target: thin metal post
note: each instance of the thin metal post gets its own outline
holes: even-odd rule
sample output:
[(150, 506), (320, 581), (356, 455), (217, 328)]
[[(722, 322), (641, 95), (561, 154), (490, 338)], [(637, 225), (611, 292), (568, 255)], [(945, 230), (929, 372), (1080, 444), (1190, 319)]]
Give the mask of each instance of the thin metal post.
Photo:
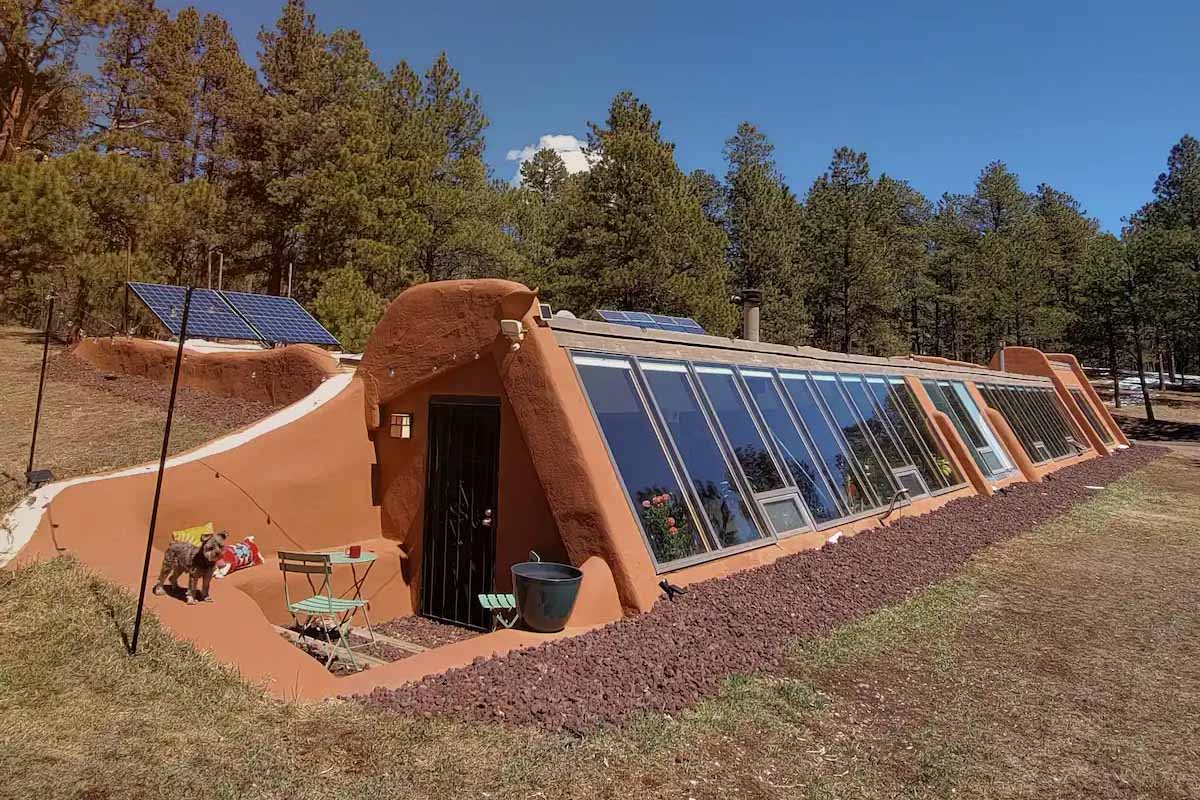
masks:
[(212, 287), (212, 259), (211, 257), (213, 252), (211, 248), (207, 251), (207, 286), (210, 290)]
[(167, 457), (185, 339), (190, 304), (193, 288), (189, 286), (185, 292), (180, 331), (162, 446), (145, 552), (142, 577), (139, 587), (139, 598), (130, 647), (130, 655), (136, 655), (145, 598), (146, 584), (149, 574), (150, 560), (165, 469), (165, 462)]
[(52, 317), (55, 297), (52, 293), (48, 298), (41, 369), (38, 392), (36, 402), (35, 417), (32, 434), (27, 470), (27, 475), (33, 471), (37, 436), (39, 427), (48, 354)]
[(288, 281), (287, 286), (287, 296), (290, 298), (292, 294), (292, 284), (293, 266), (293, 262), (289, 261)]
[(221, 290), (223, 287), (223, 272), (224, 254), (222, 250), (219, 254), (219, 262), (218, 285), (218, 290)]
[(124, 291), (122, 317), (122, 328), (121, 332), (123, 336), (127, 336), (129, 333), (128, 312), (129, 306), (129, 281), (125, 281)]

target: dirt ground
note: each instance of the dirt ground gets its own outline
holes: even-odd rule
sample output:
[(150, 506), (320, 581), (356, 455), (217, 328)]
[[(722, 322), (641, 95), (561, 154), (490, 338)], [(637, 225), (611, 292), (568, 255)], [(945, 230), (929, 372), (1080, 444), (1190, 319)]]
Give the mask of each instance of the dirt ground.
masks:
[(1190, 387), (1185, 390), (1158, 390), (1151, 387), (1150, 394), (1155, 415), (1155, 423), (1147, 421), (1144, 403), (1139, 399), (1122, 398), (1122, 408), (1114, 408), (1112, 384), (1103, 382), (1093, 382), (1094, 386), (1125, 433), (1129, 438), (1152, 441), (1200, 442), (1200, 386)]
[[(169, 390), (147, 380), (124, 377), (112, 381), (64, 353), (64, 348), (52, 342), (34, 467), (51, 469), (59, 479), (119, 469), (159, 458)], [(0, 405), (0, 515), (27, 493), (24, 482), (37, 394), (43, 340), (36, 331), (0, 326), (0, 384), (3, 388), (3, 401)], [(184, 451), (249, 423), (271, 411), (268, 407), (187, 391), (180, 394), (172, 430), (171, 453)]]
[(1195, 521), (1200, 514), (1200, 453), (1182, 448), (1106, 488), (1061, 517), (984, 551), (951, 579), (821, 638), (796, 643), (777, 670), (729, 679), (718, 696), (677, 714), (643, 714), (620, 726), (577, 737), (520, 727), (410, 717), (341, 701), (302, 705), (277, 702), (164, 632), (151, 617), (140, 656), (127, 657), (120, 636), (131, 625), (132, 599), (62, 558), (0, 577), (0, 754), (1, 794), (16, 797), (451, 797), (908, 798), (1196, 798), (1200, 791), (1200, 558)]

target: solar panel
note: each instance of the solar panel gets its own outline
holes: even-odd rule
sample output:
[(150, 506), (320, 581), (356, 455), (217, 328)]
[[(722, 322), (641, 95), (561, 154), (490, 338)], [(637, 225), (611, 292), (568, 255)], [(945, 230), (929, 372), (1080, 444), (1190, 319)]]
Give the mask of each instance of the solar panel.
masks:
[(232, 307), (258, 330), (263, 340), (274, 343), (308, 343), (321, 345), (340, 346), (338, 340), (334, 337), (293, 298), (225, 291), (221, 293)]
[(611, 310), (598, 310), (597, 314), (606, 322), (650, 329), (655, 329), (680, 333), (705, 334), (704, 328), (691, 318), (666, 315), (653, 314), (642, 312), (630, 312)]
[[(215, 290), (198, 288), (193, 290), (188, 319), (187, 336), (202, 338), (222, 338), (261, 341), (259, 334), (229, 306)], [(163, 325), (175, 336), (180, 336), (185, 287), (129, 282), (129, 287)]]

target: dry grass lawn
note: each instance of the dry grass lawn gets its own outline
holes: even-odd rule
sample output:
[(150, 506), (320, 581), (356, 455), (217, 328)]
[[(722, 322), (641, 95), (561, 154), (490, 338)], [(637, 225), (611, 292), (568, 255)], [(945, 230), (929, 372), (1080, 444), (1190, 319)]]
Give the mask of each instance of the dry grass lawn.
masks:
[(151, 618), (142, 654), (130, 659), (121, 644), (134, 612), (131, 599), (63, 559), (0, 576), (0, 794), (16, 797), (559, 798), (847, 798), (886, 797), (1090, 798), (1101, 797), (1192, 798), (1200, 796), (1200, 565), (1196, 520), (1200, 517), (1200, 459), (1178, 453), (1133, 474), (1063, 517), (986, 552), (955, 579), (817, 641), (798, 644), (781, 673), (732, 679), (721, 695), (676, 718), (652, 715), (583, 739), (489, 726), (405, 718), (340, 701), (301, 706), (274, 701), (167, 634)]
[[(117, 469), (157, 459), (160, 453), (166, 408), (138, 403), (113, 393), (46, 378), (41, 422), (34, 468), (50, 468), (59, 479)], [(43, 340), (38, 332), (22, 328), (0, 327), (0, 384), (4, 400), (0, 405), (0, 515), (25, 495), (24, 480), (36, 403)], [(188, 450), (226, 431), (191, 419), (184, 414), (175, 417), (172, 433), (171, 453)], [(63, 348), (51, 342), (51, 356), (60, 353)]]

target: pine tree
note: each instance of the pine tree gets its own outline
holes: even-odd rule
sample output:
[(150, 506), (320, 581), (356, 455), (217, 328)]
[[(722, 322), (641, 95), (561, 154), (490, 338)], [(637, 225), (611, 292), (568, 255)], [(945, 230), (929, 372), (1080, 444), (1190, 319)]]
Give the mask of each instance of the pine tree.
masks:
[(764, 292), (763, 338), (781, 343), (798, 344), (806, 340), (807, 316), (804, 300), (805, 283), (799, 247), (799, 209), (795, 198), (785, 185), (773, 159), (773, 147), (764, 135), (748, 122), (743, 122), (725, 145), (727, 198), (726, 217), (729, 237), (728, 255), (734, 288), (758, 288)]
[(11, 162), (22, 152), (51, 153), (69, 143), (87, 125), (87, 110), (84, 102), (83, 77), (78, 71), (78, 57), (85, 42), (101, 33), (113, 18), (116, 4), (111, 2), (70, 2), (66, 0), (9, 0), (0, 7), (0, 41), (3, 57), (0, 61), (0, 163)]
[(581, 180), (579, 196), (564, 211), (568, 214), (561, 250), (562, 271), (571, 273), (572, 285), (557, 303), (582, 311), (604, 307), (693, 315), (711, 332), (724, 335), (732, 330), (737, 315), (728, 300), (728, 270), (724, 257), (727, 237), (706, 219), (697, 190), (675, 163), (672, 144), (661, 139), (660, 123), (653, 119), (651, 108), (626, 91), (614, 97), (605, 125), (590, 124), (587, 151), (595, 166)]

